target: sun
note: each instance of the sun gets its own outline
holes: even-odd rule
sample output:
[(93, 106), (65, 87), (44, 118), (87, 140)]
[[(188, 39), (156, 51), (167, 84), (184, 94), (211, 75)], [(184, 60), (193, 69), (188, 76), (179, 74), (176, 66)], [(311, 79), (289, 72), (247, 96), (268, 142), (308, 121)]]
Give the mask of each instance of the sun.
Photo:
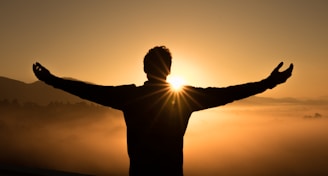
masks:
[(171, 86), (172, 90), (176, 91), (180, 91), (183, 87), (184, 83), (185, 85), (185, 80), (181, 77), (179, 76), (171, 75), (167, 78), (169, 79), (167, 79)]

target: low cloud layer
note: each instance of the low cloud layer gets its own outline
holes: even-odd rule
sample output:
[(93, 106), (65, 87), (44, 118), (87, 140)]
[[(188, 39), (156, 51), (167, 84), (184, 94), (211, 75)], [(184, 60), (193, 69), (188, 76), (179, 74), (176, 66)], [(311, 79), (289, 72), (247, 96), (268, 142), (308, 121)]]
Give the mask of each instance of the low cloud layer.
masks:
[[(184, 165), (185, 175), (227, 175), (231, 176), (244, 175), (267, 175), (328, 175), (328, 153), (328, 127), (327, 106), (293, 105), (277, 106), (234, 106), (230, 105), (209, 110), (198, 112), (193, 114), (185, 136), (184, 159)], [(100, 175), (128, 175), (128, 156), (126, 150), (126, 135), (124, 121), (120, 112), (105, 108), (59, 108), (55, 106), (51, 109), (45, 109), (41, 107), (33, 109), (1, 109), (0, 128), (0, 164), (6, 164), (53, 169)], [(305, 118), (314, 117), (316, 113), (320, 114), (320, 118)]]

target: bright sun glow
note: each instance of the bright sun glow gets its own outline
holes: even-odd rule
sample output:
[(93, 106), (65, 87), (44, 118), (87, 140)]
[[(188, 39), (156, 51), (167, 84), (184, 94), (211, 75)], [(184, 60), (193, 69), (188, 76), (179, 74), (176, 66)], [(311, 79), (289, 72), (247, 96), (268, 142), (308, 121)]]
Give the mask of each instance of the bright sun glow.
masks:
[(181, 90), (184, 84), (185, 84), (185, 80), (181, 77), (177, 76), (172, 76), (174, 75), (168, 77), (168, 82), (170, 83), (173, 90), (177, 91)]

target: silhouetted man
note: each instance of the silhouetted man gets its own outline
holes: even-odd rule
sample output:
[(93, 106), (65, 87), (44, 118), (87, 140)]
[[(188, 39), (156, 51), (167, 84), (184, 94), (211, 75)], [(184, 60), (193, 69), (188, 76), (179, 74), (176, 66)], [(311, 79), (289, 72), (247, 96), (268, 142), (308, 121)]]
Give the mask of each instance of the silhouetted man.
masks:
[(183, 138), (190, 117), (193, 112), (222, 105), (263, 92), (267, 89), (272, 89), (277, 85), (286, 81), (291, 75), (293, 68), (292, 63), (287, 70), (280, 72), (279, 71), (283, 64), (282, 62), (275, 68), (268, 78), (258, 82), (249, 83), (222, 88), (200, 88), (189, 86), (184, 86), (183, 90), (178, 92), (172, 91), (169, 84), (166, 81), (166, 77), (170, 74), (171, 60), (171, 55), (168, 49), (163, 46), (151, 48), (144, 58), (144, 71), (147, 75), (148, 80), (141, 86), (132, 85), (112, 86), (107, 86), (95, 85), (79, 81), (63, 79), (53, 75), (44, 67), (40, 63), (33, 64), (33, 70), (38, 79), (52, 86), (91, 101), (123, 111), (127, 129), (127, 137), (128, 153), (130, 160), (130, 167), (129, 172), (131, 176), (140, 175), (148, 175), (183, 176)]

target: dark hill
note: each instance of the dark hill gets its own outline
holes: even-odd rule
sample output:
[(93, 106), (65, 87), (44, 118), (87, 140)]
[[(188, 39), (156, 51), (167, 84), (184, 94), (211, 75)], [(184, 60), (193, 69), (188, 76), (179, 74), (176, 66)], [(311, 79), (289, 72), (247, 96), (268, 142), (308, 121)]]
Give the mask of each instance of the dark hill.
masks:
[(65, 102), (75, 103), (85, 101), (78, 97), (67, 93), (58, 89), (56, 89), (40, 81), (38, 81), (31, 83), (26, 83), (8, 78), (2, 77), (0, 75), (0, 89), (1, 87), (0, 96), (0, 100), (2, 100), (6, 99), (10, 101), (17, 100), (21, 103), (29, 102), (33, 102), (38, 104), (41, 105), (45, 105), (51, 102), (60, 102), (67, 103)]
[[(26, 83), (12, 79), (0, 76), (0, 101), (6, 99), (10, 101), (16, 100), (21, 103), (31, 102), (36, 103), (40, 105), (46, 105), (52, 102), (60, 102), (64, 103), (68, 102), (73, 103), (83, 102), (87, 102), (87, 101), (58, 89), (56, 89), (40, 81), (38, 81), (31, 83)], [(243, 100), (234, 102), (233, 105), (262, 105), (283, 104), (281, 103), (288, 104), (300, 104), (298, 103), (305, 104), (328, 104), (327, 97), (323, 97), (319, 99), (300, 100), (293, 98), (272, 98), (256, 96), (252, 96)]]

